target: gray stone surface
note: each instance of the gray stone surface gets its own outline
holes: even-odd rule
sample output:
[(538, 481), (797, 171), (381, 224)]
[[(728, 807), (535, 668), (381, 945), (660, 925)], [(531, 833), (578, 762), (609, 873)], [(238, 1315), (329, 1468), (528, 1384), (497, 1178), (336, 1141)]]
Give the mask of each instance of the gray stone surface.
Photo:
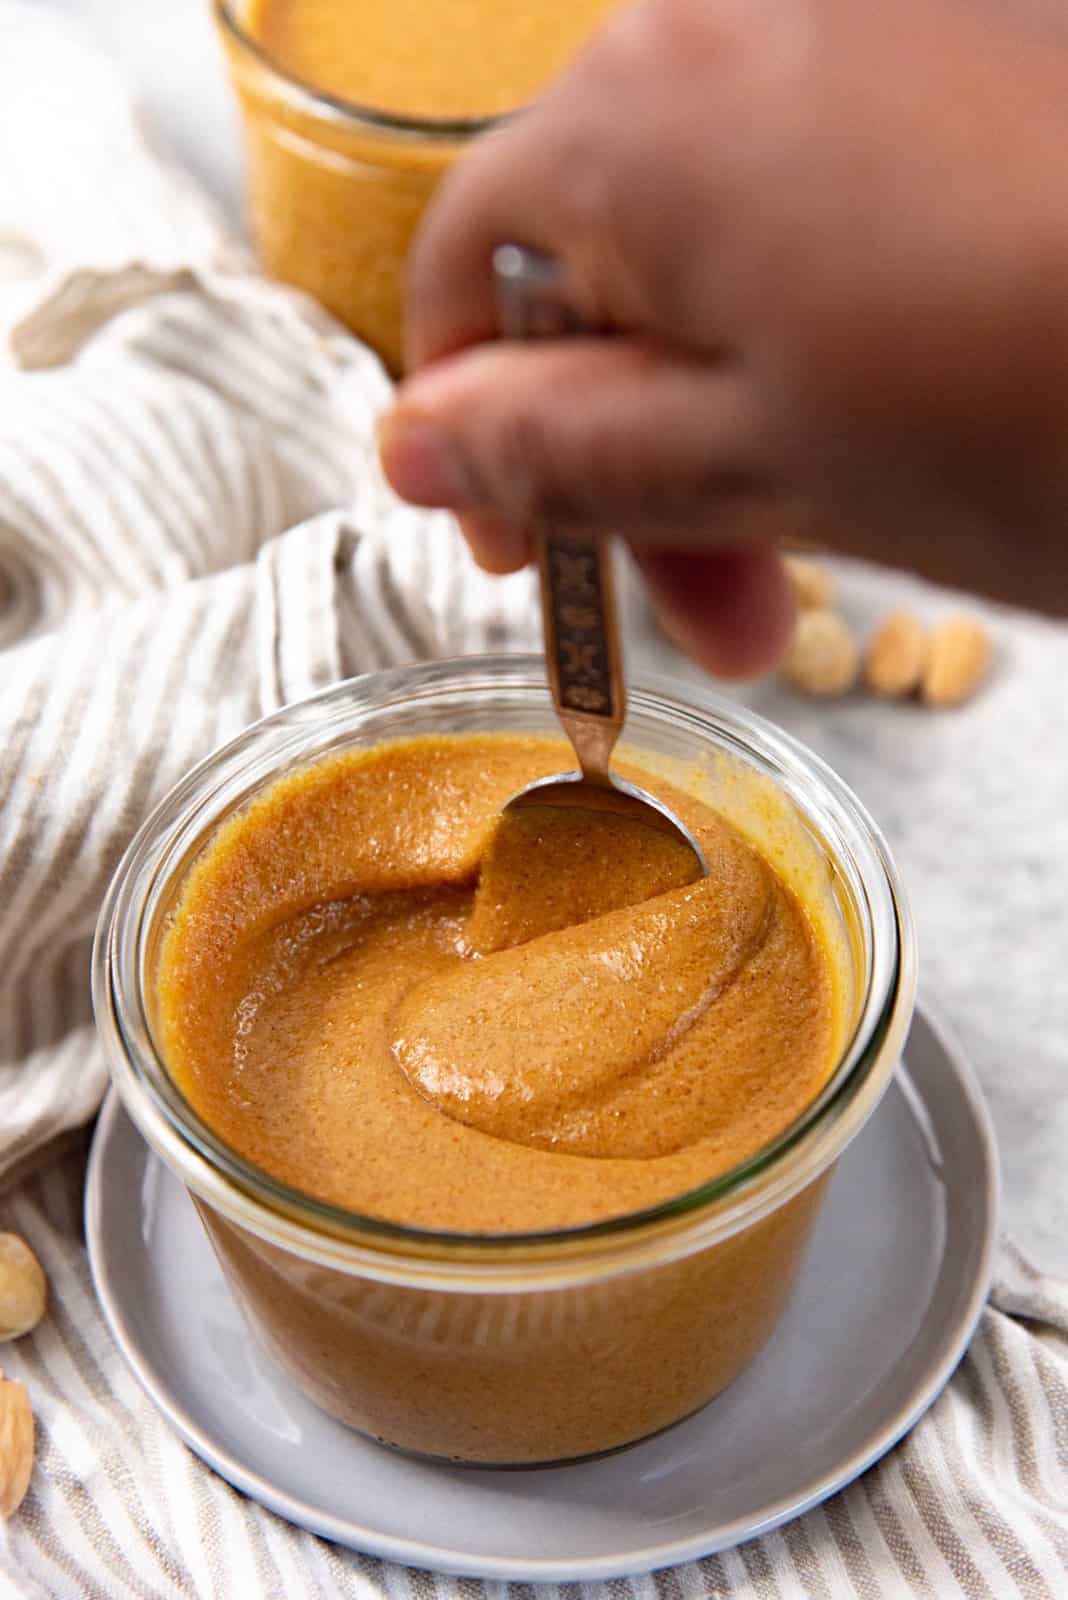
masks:
[(36, 5), (68, 21), (82, 37), (104, 50), (125, 67), (130, 81), (140, 90), (151, 121), (171, 150), (235, 217), (240, 212), (241, 174), (238, 122), (226, 79), (225, 63), (212, 15), (212, 0), (35, 0)]

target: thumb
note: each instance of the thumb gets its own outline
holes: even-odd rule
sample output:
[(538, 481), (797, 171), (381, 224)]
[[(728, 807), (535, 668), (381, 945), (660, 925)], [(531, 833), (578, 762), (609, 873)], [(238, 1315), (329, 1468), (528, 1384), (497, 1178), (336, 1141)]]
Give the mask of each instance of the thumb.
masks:
[(622, 338), (572, 339), (536, 345), (501, 343), (485, 345), (433, 365), (403, 384), (378, 436), (383, 467), (396, 492), (414, 503), (476, 514), (483, 524), (524, 528), (543, 521), (574, 530), (611, 530), (677, 548), (714, 544), (720, 511), (737, 512), (768, 493), (756, 460), (757, 431), (747, 413), (746, 391), (732, 369), (649, 342)]

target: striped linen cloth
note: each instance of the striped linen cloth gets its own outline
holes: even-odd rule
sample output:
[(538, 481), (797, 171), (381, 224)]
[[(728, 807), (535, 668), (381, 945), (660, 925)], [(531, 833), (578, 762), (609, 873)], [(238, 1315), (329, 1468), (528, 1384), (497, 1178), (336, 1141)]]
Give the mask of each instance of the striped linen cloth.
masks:
[[(338, 1548), (286, 1523), (230, 1488), (191, 1453), (147, 1402), (114, 1346), (94, 1302), (80, 1226), (87, 1126), (106, 1086), (88, 1003), (88, 954), (97, 905), (123, 847), (144, 813), (196, 759), (258, 715), (346, 675), (417, 658), (530, 645), (535, 635), (529, 578), (492, 582), (473, 570), (448, 520), (407, 511), (390, 496), (375, 466), (372, 428), (389, 390), (378, 363), (303, 299), (259, 280), (190, 183), (149, 147), (113, 68), (57, 31), (30, 6), (0, 2), (0, 304), (7, 369), (0, 380), (0, 1225), (24, 1234), (51, 1280), (51, 1310), (35, 1333), (0, 1350), (3, 1371), (27, 1384), (37, 1418), (38, 1456), (28, 1500), (0, 1533), (0, 1596), (44, 1600), (379, 1596), (463, 1600), (509, 1588), (413, 1572)], [(632, 1582), (566, 1587), (592, 1600), (717, 1595), (771, 1600), (1060, 1599), (1068, 1595), (1068, 1285), (1038, 1273), (1006, 1244), (991, 1304), (959, 1372), (909, 1438), (847, 1490), (784, 1529), (718, 1556)]]

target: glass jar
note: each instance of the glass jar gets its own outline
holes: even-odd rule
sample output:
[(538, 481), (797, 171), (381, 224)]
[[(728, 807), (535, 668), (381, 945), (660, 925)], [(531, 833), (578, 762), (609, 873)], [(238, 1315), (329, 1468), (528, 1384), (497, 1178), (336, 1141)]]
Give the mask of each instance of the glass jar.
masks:
[(275, 64), (244, 25), (248, 0), (216, 0), (216, 15), (242, 113), (249, 222), (265, 269), (271, 276), (309, 293), (381, 355), (390, 371), (398, 375), (403, 365), (403, 300), (405, 264), (410, 240), (437, 182), (470, 138), (489, 127), (487, 119), (428, 120), (348, 104), (296, 81)]
[(95, 1013), (115, 1086), (146, 1141), (189, 1190), (251, 1329), (293, 1382), (329, 1413), (383, 1442), (424, 1455), (480, 1464), (517, 1465), (577, 1459), (627, 1444), (680, 1420), (719, 1393), (763, 1346), (787, 1303), (832, 1166), (880, 1101), (898, 1059), (910, 1020), (916, 984), (915, 944), (905, 897), (886, 847), (863, 808), (827, 766), (763, 720), (710, 694), (640, 684), (629, 691), (628, 757), (706, 797), (767, 852), (824, 926), (850, 991), (848, 1042), (824, 1090), (793, 1126), (745, 1162), (702, 1186), (643, 1212), (544, 1234), (468, 1235), (412, 1228), (319, 1203), (253, 1167), (203, 1124), (169, 1076), (154, 1039), (154, 980), (160, 935), (192, 864), (221, 824), (285, 774), (341, 752), (423, 734), (557, 732), (539, 658), (488, 657), (410, 667), (351, 680), (264, 719), (204, 761), (165, 799), (137, 834), (116, 873), (101, 912), (93, 960)]

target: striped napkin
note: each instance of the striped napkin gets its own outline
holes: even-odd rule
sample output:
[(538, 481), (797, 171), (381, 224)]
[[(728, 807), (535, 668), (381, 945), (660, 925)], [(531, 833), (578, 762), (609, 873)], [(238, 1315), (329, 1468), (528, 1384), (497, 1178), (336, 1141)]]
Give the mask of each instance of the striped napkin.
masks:
[[(80, 1220), (87, 1126), (105, 1090), (105, 1069), (92, 1031), (87, 982), (90, 940), (101, 894), (129, 836), (151, 805), (203, 754), (257, 716), (346, 675), (431, 656), (530, 646), (536, 634), (529, 578), (489, 581), (472, 567), (448, 519), (407, 510), (390, 495), (377, 470), (372, 432), (390, 391), (378, 362), (304, 299), (262, 281), (189, 180), (150, 146), (114, 67), (75, 43), (32, 6), (0, 0), (0, 944), (0, 1227), (23, 1233), (43, 1260), (52, 1287), (51, 1311), (35, 1333), (0, 1350), (4, 1371), (28, 1385), (38, 1423), (38, 1456), (28, 1500), (0, 1533), (0, 1595), (35, 1599), (380, 1596), (459, 1600), (508, 1588), (407, 1571), (336, 1547), (284, 1522), (227, 1486), (188, 1450), (148, 1403), (114, 1347), (91, 1294)], [(909, 1438), (847, 1491), (785, 1528), (719, 1556), (635, 1581), (567, 1588), (617, 1600), (715, 1595), (781, 1600), (894, 1600), (898, 1596), (1062, 1600), (1068, 1593), (1068, 1285), (1037, 1273), (1006, 1244), (991, 1306), (957, 1375)]]

